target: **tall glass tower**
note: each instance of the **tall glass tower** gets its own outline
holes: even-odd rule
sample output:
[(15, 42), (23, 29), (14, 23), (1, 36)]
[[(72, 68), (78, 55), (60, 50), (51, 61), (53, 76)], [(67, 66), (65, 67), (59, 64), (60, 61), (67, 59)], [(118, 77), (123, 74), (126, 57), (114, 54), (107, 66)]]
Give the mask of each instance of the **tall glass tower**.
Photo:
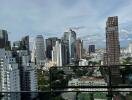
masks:
[(63, 40), (67, 42), (69, 46), (69, 56), (70, 60), (69, 60), (71, 63), (71, 60), (76, 58), (76, 32), (70, 29), (68, 32), (64, 32), (64, 35)]

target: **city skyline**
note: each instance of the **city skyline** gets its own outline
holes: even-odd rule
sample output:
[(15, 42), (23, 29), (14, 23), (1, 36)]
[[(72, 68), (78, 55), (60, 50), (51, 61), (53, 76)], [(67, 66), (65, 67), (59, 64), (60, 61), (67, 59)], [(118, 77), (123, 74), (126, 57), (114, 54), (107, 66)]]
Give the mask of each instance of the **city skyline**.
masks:
[(131, 11), (132, 5), (132, 0), (0, 0), (0, 100), (71, 100), (132, 100), (132, 30), (132, 15)]
[[(90, 34), (96, 34), (96, 36), (90, 37), (88, 38), (92, 40), (101, 41), (101, 42), (96, 44), (99, 48), (104, 43), (103, 47), (105, 47), (105, 21), (108, 16), (119, 16), (119, 32), (121, 47), (127, 46), (128, 40), (132, 40), (132, 28), (131, 30), (132, 24), (131, 13), (129, 9), (132, 7), (132, 4), (130, 0), (126, 0), (129, 2), (127, 2), (123, 0), (109, 1), (105, 0), (101, 1), (101, 2), (97, 0), (94, 2), (91, 0), (70, 0), (70, 2), (66, 0), (55, 0), (57, 1), (45, 0), (41, 1), (39, 0), (35, 1), (29, 0), (11, 0), (13, 1), (9, 3), (8, 4), (9, 0), (4, 0), (0, 5), (0, 13), (1, 11), (0, 18), (0, 28), (3, 29), (8, 30), (9, 36), (9, 40), (13, 41), (18, 40), (25, 35), (30, 35), (30, 37), (35, 37), (35, 36), (40, 34), (44, 36), (44, 38), (57, 36), (58, 37), (62, 36), (65, 31), (67, 31), (71, 27), (81, 27), (80, 30), (75, 30), (77, 34), (78, 37), (82, 37), (87, 35)], [(86, 44), (88, 43), (84, 43), (84, 45)]]

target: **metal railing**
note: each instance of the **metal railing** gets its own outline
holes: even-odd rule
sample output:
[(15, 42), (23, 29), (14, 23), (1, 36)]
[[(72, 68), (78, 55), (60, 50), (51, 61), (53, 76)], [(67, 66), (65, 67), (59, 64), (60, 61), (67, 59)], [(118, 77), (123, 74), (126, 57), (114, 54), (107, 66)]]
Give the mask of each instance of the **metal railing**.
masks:
[[(30, 91), (12, 92), (0, 92), (0, 100), (65, 100), (62, 98), (69, 100), (71, 99), (66, 98), (70, 95), (74, 96), (73, 97), (71, 100), (84, 100), (79, 98), (82, 98), (85, 94), (89, 95), (89, 100), (93, 100), (94, 96), (99, 93), (104, 95), (103, 96), (104, 98), (108, 100), (112, 100), (114, 98), (119, 98), (117, 97), (125, 98), (127, 97), (122, 94), (131, 94), (132, 92), (132, 80), (128, 77), (131, 75), (132, 71), (132, 65), (112, 65), (110, 66), (65, 66), (51, 67), (49, 71), (50, 85), (50, 89), (47, 91), (38, 91), (34, 92)], [(78, 79), (84, 76), (86, 77), (98, 77), (96, 75), (94, 76), (93, 73), (96, 69), (97, 70), (102, 73), (100, 77), (102, 77), (107, 84), (107, 85), (102, 86), (98, 85), (77, 85), (69, 86), (68, 84), (69, 80), (74, 79), (74, 78)], [(119, 83), (113, 84), (112, 79), (115, 76), (112, 76), (112, 69), (113, 67), (117, 67), (120, 73), (120, 75), (118, 74), (120, 76), (121, 80)], [(124, 100), (126, 99), (121, 99)]]

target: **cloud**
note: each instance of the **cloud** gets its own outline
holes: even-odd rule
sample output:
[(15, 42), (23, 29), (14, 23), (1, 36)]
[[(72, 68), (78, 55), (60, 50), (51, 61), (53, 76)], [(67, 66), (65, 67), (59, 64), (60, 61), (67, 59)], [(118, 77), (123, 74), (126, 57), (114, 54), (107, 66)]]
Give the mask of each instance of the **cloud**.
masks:
[(0, 28), (5, 29), (12, 33), (8, 36), (10, 36), (10, 40), (16, 40), (17, 37), (18, 41), (22, 36), (29, 34), (32, 36), (39, 34), (45, 35), (43, 36), (46, 37), (56, 36), (61, 37), (63, 33), (67, 28), (74, 27), (78, 27), (82, 26), (86, 28), (78, 30), (77, 31), (78, 37), (84, 36), (90, 34), (95, 34), (99, 35), (91, 38), (93, 39), (97, 39), (97, 41), (105, 39), (105, 29), (106, 21), (108, 16), (115, 16), (115, 15), (119, 16), (119, 22), (120, 26), (124, 25), (125, 23), (129, 24), (132, 20), (132, 14), (130, 9), (132, 8), (132, 4), (131, 0), (127, 0), (127, 2), (123, 0), (94, 0), (42, 0), (11, 0), (13, 1), (7, 0), (2, 0), (0, 4)]
[(132, 38), (129, 38), (126, 40), (131, 41), (132, 41)]

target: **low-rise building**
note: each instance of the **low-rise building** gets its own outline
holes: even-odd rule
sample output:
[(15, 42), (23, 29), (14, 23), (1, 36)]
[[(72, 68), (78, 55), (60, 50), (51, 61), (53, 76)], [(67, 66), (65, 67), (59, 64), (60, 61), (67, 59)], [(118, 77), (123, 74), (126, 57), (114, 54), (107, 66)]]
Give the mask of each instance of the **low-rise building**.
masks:
[(68, 86), (107, 86), (107, 84), (104, 79), (105, 78), (99, 77), (89, 77), (85, 76), (87, 77), (82, 77), (77, 79), (73, 79), (68, 82)]
[(84, 59), (80, 59), (79, 64), (79, 66), (87, 66), (88, 64), (88, 60)]

